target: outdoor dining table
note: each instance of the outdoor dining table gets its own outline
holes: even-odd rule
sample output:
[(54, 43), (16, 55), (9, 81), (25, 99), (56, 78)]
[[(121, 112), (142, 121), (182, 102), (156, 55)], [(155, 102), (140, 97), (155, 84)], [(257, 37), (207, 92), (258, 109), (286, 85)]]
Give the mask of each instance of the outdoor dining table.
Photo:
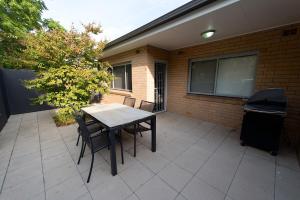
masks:
[(156, 115), (153, 113), (134, 108), (125, 105), (114, 103), (110, 104), (94, 104), (88, 107), (82, 108), (84, 115), (88, 115), (99, 122), (109, 133), (110, 147), (111, 173), (113, 176), (117, 174), (116, 154), (115, 143), (115, 134), (123, 128), (127, 126), (133, 125), (144, 122), (151, 121), (150, 125), (151, 127), (151, 148), (152, 152), (156, 152)]

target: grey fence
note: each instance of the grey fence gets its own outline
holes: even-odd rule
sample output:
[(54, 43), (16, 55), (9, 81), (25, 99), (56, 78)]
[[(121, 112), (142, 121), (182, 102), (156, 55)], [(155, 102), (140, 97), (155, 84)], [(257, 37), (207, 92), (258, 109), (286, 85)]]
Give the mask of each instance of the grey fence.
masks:
[(30, 70), (3, 69), (3, 67), (0, 71), (1, 75), (2, 73), (1, 80), (2, 78), (1, 87), (1, 91), (2, 101), (0, 97), (0, 105), (1, 113), (6, 113), (5, 117), (1, 117), (1, 122), (6, 120), (9, 115), (27, 113), (31, 112), (44, 110), (51, 109), (51, 107), (44, 105), (36, 105), (32, 103), (32, 99), (39, 95), (33, 90), (29, 90), (25, 88), (23, 84), (24, 80), (28, 80), (33, 79), (35, 75), (34, 71)]
[(7, 105), (5, 95), (4, 91), (5, 92), (2, 70), (0, 70), (0, 130), (2, 129), (6, 122), (8, 118), (9, 114), (7, 109)]

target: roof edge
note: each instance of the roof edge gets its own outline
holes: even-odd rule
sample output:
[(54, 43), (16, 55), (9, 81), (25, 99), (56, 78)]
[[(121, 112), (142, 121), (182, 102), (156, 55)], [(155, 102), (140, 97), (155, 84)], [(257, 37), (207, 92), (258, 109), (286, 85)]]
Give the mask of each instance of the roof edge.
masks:
[(148, 31), (161, 25), (169, 22), (175, 19), (185, 15), (189, 13), (190, 12), (208, 5), (214, 2), (219, 1), (217, 0), (193, 0), (171, 11), (152, 21), (128, 33), (108, 43), (107, 44), (104, 50), (110, 49), (111, 48), (119, 44), (137, 36)]

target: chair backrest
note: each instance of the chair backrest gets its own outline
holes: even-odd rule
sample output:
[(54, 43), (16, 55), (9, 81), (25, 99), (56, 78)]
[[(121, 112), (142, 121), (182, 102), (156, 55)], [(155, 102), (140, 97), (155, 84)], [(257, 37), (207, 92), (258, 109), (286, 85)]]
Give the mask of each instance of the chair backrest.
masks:
[(150, 112), (154, 112), (154, 110), (155, 104), (152, 102), (142, 100), (140, 106), (140, 108), (138, 109), (144, 110)]
[(81, 115), (77, 115), (76, 114), (75, 119), (79, 126), (80, 133), (84, 140), (88, 142), (89, 140), (89, 131), (86, 125), (85, 124), (83, 117)]
[(97, 103), (99, 103), (102, 98), (102, 95), (99, 93), (94, 93), (96, 94), (92, 94), (89, 101), (90, 104)]
[(126, 105), (130, 107), (134, 107), (136, 99), (131, 97), (125, 97), (124, 100), (123, 105)]

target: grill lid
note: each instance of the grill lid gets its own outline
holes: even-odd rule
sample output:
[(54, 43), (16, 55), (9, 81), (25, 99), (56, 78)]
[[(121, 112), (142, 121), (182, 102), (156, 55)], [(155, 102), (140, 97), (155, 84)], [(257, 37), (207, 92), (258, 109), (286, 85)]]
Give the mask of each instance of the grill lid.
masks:
[(249, 98), (246, 105), (244, 106), (244, 110), (248, 111), (252, 111), (268, 113), (279, 114), (284, 114), (286, 113), (287, 99), (284, 93), (284, 90), (280, 88), (275, 88), (277, 89), (270, 89), (262, 90), (257, 92)]

